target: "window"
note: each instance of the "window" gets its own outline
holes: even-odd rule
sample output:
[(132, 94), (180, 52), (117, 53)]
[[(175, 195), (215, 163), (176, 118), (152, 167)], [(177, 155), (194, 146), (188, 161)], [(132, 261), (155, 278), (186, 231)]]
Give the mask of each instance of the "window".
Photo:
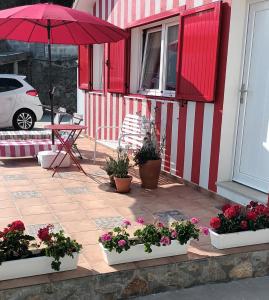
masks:
[(24, 86), (18, 81), (18, 80), (10, 78), (0, 78), (0, 92), (6, 92), (18, 89)]
[(175, 96), (176, 84), (176, 74), (178, 42), (178, 24), (174, 23), (168, 23), (154, 28), (145, 29), (143, 32), (143, 37), (142, 64), (139, 89), (139, 92), (152, 95), (162, 96)]
[(102, 44), (93, 45), (93, 90), (99, 91), (103, 90), (104, 78), (104, 45)]

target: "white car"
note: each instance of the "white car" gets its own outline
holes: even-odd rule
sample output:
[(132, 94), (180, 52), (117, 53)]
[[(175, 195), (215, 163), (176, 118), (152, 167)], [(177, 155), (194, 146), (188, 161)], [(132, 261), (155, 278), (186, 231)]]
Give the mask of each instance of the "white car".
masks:
[(33, 128), (36, 121), (38, 121), (42, 118), (43, 114), (43, 110), (42, 105), (39, 99), (37, 91), (30, 85), (25, 80), (26, 76), (15, 75), (11, 74), (0, 74), (0, 128), (14, 127), (15, 129), (22, 130), (29, 130)]

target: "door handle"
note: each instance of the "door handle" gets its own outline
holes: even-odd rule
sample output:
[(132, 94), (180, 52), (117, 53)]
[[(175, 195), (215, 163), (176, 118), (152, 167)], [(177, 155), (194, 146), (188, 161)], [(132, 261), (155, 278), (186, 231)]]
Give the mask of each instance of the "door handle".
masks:
[(243, 83), (240, 90), (240, 103), (242, 104), (244, 101), (244, 97), (246, 93), (247, 95), (248, 90), (246, 89), (246, 85)]

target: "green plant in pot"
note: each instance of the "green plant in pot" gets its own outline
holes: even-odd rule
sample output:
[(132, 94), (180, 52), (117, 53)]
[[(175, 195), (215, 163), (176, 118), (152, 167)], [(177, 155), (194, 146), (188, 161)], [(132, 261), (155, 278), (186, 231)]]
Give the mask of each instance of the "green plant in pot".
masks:
[(135, 165), (139, 165), (139, 172), (143, 189), (144, 188), (153, 189), (157, 188), (161, 170), (161, 161), (162, 163), (161, 155), (163, 151), (164, 143), (165, 138), (163, 137), (159, 147), (157, 142), (156, 137), (155, 127), (153, 123), (151, 123), (151, 129), (146, 134), (144, 138), (142, 147), (136, 151), (134, 157)]
[(117, 161), (113, 158), (112, 157), (109, 157), (106, 159), (106, 163), (104, 169), (109, 177), (110, 181), (110, 185), (113, 187), (117, 187), (116, 186), (114, 178), (114, 174), (116, 170), (117, 165)]
[(124, 151), (119, 151), (118, 153), (118, 157), (116, 161), (115, 169), (114, 174), (114, 178), (116, 186), (117, 191), (120, 193), (127, 193), (130, 191), (130, 187), (132, 179), (132, 176), (128, 175), (129, 163), (129, 159), (127, 153), (123, 152)]

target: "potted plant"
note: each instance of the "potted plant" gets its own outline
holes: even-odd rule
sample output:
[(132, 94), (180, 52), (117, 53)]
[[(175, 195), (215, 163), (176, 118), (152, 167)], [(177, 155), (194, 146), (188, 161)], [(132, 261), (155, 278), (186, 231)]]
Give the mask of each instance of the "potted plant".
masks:
[(124, 220), (122, 226), (116, 227), (110, 232), (104, 233), (99, 239), (99, 244), (102, 250), (104, 259), (108, 265), (111, 265), (136, 261), (158, 258), (186, 254), (190, 240), (199, 238), (200, 231), (204, 231), (204, 234), (208, 234), (208, 228), (199, 228), (197, 225), (198, 221), (195, 217), (190, 220), (171, 223), (171, 226), (166, 226), (160, 222), (144, 225), (144, 220), (138, 217), (137, 222), (142, 226), (135, 231), (133, 237), (131, 237), (127, 230), (131, 224), (129, 220)]
[(110, 181), (110, 185), (113, 187), (116, 187), (114, 178), (114, 174), (116, 169), (117, 163), (115, 159), (111, 157), (109, 157), (106, 159), (106, 163), (104, 169), (109, 177)]
[(152, 189), (157, 188), (160, 174), (161, 170), (161, 162), (162, 164), (161, 155), (163, 150), (164, 142), (164, 137), (159, 147), (156, 139), (155, 128), (154, 124), (151, 125), (151, 130), (147, 132), (144, 138), (142, 147), (135, 152), (134, 158), (135, 164), (139, 166), (139, 172), (143, 188)]
[(210, 232), (211, 242), (213, 246), (219, 249), (223, 249), (257, 244), (268, 243), (269, 241), (269, 207), (254, 201), (252, 201), (245, 207), (238, 205), (232, 205), (228, 204), (223, 207), (221, 213), (217, 217), (213, 217), (210, 222), (211, 229)]
[(130, 191), (130, 187), (132, 179), (132, 176), (128, 175), (129, 165), (129, 159), (127, 154), (123, 151), (119, 151), (118, 153), (118, 157), (115, 164), (114, 177), (116, 188), (119, 193), (127, 193)]
[(52, 233), (53, 225), (49, 225), (44, 228), (39, 229), (38, 234), (38, 241), (33, 236), (25, 234), (25, 227), (22, 221), (17, 220), (10, 224), (0, 232), (0, 280), (5, 280), (51, 273), (58, 271), (63, 271), (76, 269), (78, 260), (78, 254), (82, 247), (75, 241), (65, 236), (63, 231), (56, 233)]

